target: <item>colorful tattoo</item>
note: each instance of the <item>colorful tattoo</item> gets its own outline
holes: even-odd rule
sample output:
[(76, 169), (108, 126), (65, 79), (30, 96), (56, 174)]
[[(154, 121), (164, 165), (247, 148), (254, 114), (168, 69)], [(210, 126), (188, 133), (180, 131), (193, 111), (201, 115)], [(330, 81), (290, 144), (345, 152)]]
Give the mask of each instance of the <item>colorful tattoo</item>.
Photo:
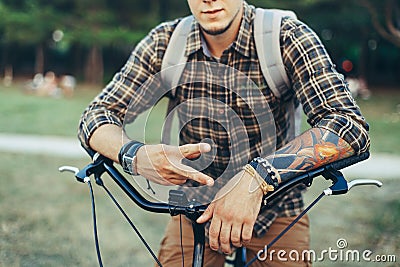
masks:
[(349, 144), (335, 134), (327, 130), (319, 128), (314, 128), (307, 131), (277, 151), (274, 155), (267, 158), (278, 171), (283, 182), (299, 174), (299, 172), (304, 172), (337, 160), (349, 157), (354, 154), (354, 151)]

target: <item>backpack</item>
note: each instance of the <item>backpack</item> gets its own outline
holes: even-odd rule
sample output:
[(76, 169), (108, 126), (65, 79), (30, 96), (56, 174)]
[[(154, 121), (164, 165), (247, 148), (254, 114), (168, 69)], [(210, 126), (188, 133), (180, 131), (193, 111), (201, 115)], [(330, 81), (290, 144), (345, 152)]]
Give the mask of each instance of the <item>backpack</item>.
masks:
[[(283, 17), (297, 18), (294, 12), (285, 10), (257, 8), (254, 23), (254, 33), (255, 45), (263, 75), (268, 85), (275, 97), (280, 98), (286, 94), (290, 89), (290, 84), (282, 59), (280, 48), (280, 31), (281, 21)], [(191, 29), (191, 25), (193, 20), (193, 16), (189, 16), (182, 19), (177, 25), (172, 34), (162, 61), (161, 72), (161, 76), (164, 83), (171, 88), (166, 118), (163, 130), (161, 143), (169, 144), (173, 117), (170, 113), (177, 104), (175, 96), (175, 89), (183, 72), (186, 60), (185, 49), (188, 35)], [(288, 104), (289, 121), (291, 126), (289, 130), (289, 140), (300, 134), (302, 110), (300, 105), (293, 100)], [(175, 66), (174, 71), (174, 75), (169, 75), (172, 73), (163, 71), (168, 68)]]

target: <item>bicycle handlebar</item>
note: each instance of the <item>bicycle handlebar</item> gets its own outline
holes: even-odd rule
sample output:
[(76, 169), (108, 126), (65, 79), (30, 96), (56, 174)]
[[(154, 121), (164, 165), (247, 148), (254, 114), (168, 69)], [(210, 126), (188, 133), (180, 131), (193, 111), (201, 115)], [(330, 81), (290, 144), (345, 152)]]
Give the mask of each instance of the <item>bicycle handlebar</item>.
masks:
[(312, 170), (310, 170), (291, 179), (287, 181), (280, 183), (278, 187), (275, 191), (271, 192), (267, 195), (266, 200), (270, 202), (276, 198), (277, 196), (301, 183), (303, 183), (310, 187), (314, 178), (321, 175), (326, 179), (332, 180), (333, 184), (332, 186), (334, 190), (333, 194), (342, 194), (348, 191), (347, 185), (347, 181), (338, 177), (342, 173), (335, 173), (335, 172), (365, 160), (369, 158), (370, 154), (368, 151), (358, 155), (354, 155), (350, 157), (333, 162)]
[[(202, 213), (207, 207), (207, 205), (200, 205), (187, 201), (183, 192), (175, 190), (170, 191), (169, 203), (152, 202), (143, 197), (126, 179), (115, 167), (110, 159), (107, 158), (91, 151), (87, 152), (93, 157), (93, 162), (76, 173), (76, 169), (67, 169), (70, 167), (62, 167), (59, 171), (69, 171), (74, 172), (77, 180), (81, 182), (86, 182), (88, 177), (93, 174), (98, 184), (100, 176), (106, 171), (122, 190), (127, 194), (129, 198), (141, 208), (148, 211), (156, 213), (169, 213), (172, 215), (183, 214), (188, 215), (196, 213)], [(277, 196), (301, 183), (310, 186), (314, 178), (321, 175), (327, 179), (332, 180), (333, 185), (329, 189), (331, 194), (345, 194), (353, 185), (349, 185), (339, 170), (369, 158), (370, 152), (364, 152), (364, 153), (330, 163), (297, 176), (292, 179), (281, 183), (276, 190), (266, 195), (265, 199), (268, 203), (272, 203)], [(381, 185), (374, 183), (378, 186)]]
[(333, 162), (331, 164), (334, 169), (339, 170), (344, 168), (355, 164), (361, 161), (368, 159), (370, 155), (369, 151), (368, 151), (358, 155), (356, 155)]
[[(170, 190), (169, 195), (169, 203), (152, 202), (143, 197), (125, 178), (115, 167), (112, 160), (91, 151), (87, 151), (94, 161), (80, 170), (78, 168), (66, 166), (59, 168), (60, 171), (66, 171), (73, 172), (76, 178), (79, 182), (86, 183), (92, 188), (89, 176), (94, 175), (97, 184), (104, 188), (124, 215), (140, 238), (159, 266), (162, 266), (158, 259), (130, 220), (103, 183), (101, 176), (106, 172), (128, 196), (136, 205), (145, 210), (156, 213), (170, 213), (172, 216), (181, 214), (186, 216), (192, 221), (194, 240), (193, 261), (192, 266), (203, 266), (205, 235), (205, 225), (196, 223), (197, 218), (206, 210), (207, 205), (201, 205), (188, 201), (184, 192), (177, 190)], [(347, 193), (352, 187), (365, 184), (382, 185), (379, 181), (371, 180), (355, 180), (348, 183), (342, 174), (339, 170), (369, 158), (369, 152), (364, 153), (334, 162), (325, 165), (297, 176), (287, 181), (281, 183), (274, 191), (267, 194), (264, 199), (268, 205), (264, 205), (261, 209), (268, 207), (278, 195), (302, 183), (310, 186), (315, 177), (321, 175), (325, 178), (332, 181), (332, 186), (327, 189), (308, 207), (280, 234), (267, 246), (270, 247), (283, 235), (324, 195), (334, 195)], [(102, 266), (100, 252), (98, 248), (97, 230), (95, 226), (95, 240), (100, 266)], [(96, 217), (93, 209), (94, 226), (96, 223)], [(258, 258), (256, 257), (245, 266), (248, 266)], [(91, 188), (92, 198), (92, 205), (94, 208), (93, 192)]]

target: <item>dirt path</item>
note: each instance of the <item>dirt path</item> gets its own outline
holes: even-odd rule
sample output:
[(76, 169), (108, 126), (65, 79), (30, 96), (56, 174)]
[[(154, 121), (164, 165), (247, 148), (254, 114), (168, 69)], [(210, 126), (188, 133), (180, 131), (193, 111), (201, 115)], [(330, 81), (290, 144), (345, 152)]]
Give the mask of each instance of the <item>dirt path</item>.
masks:
[[(70, 138), (50, 136), (17, 135), (14, 134), (0, 134), (0, 151), (7, 152), (21, 153), (38, 154), (52, 155), (73, 158), (81, 158), (89, 160), (89, 159), (76, 138)], [(343, 172), (344, 174), (352, 178), (368, 178), (372, 179), (387, 178), (400, 178), (400, 156), (396, 155), (372, 153), (371, 157), (368, 160), (347, 168)]]
[(85, 158), (85, 157), (89, 159), (84, 150), (81, 148), (77, 138), (70, 138), (51, 136), (40, 136), (26, 135), (4, 134), (0, 134), (0, 151), (7, 152), (11, 152), (31, 154), (40, 154), (60, 156), (72, 158)]

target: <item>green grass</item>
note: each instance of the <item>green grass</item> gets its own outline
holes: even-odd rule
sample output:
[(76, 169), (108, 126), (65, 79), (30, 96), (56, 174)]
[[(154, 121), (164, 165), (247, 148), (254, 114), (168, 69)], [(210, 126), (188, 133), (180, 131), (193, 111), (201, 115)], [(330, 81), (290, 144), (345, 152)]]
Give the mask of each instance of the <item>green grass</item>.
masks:
[[(84, 110), (101, 88), (89, 89), (85, 87), (77, 88), (75, 95), (71, 98), (56, 98), (39, 96), (25, 93), (21, 84), (17, 84), (10, 88), (5, 88), (0, 85), (0, 114), (4, 114), (0, 128), (0, 133), (11, 133), (41, 135), (52, 135), (68, 137), (75, 137), (77, 132), (78, 122)], [(167, 101), (161, 101), (154, 109), (140, 116), (131, 128), (127, 127), (129, 135), (133, 138), (143, 138), (149, 142), (159, 142), (161, 134), (160, 125), (162, 125), (166, 110)]]
[[(57, 135), (71, 137), (75, 137), (79, 119), (83, 111), (95, 95), (99, 92), (100, 88), (96, 89), (78, 88), (73, 98), (63, 98), (57, 99), (24, 94), (22, 90), (22, 85), (17, 85), (11, 88), (5, 88), (0, 86), (0, 114), (4, 114), (0, 126), (0, 132), (7, 133), (48, 135)], [(395, 90), (387, 91), (380, 89), (375, 89), (370, 100), (357, 100), (363, 113), (370, 125), (371, 149), (374, 152), (382, 152), (387, 153), (400, 154), (400, 90)], [(160, 131), (163, 118), (164, 118), (166, 109), (166, 102), (165, 101), (151, 112), (151, 116), (144, 128), (147, 117), (147, 114), (142, 114), (129, 131), (132, 137), (144, 138), (150, 142), (158, 142), (161, 135)]]
[[(97, 266), (97, 261), (93, 241), (90, 203), (87, 186), (76, 182), (71, 174), (57, 172), (59, 165), (68, 164), (82, 167), (84, 162), (61, 158), (15, 154), (1, 154), (0, 159), (1, 177), (0, 198), (0, 266)], [(378, 189), (371, 187), (356, 188), (344, 196), (334, 196), (325, 198), (309, 213), (311, 225), (312, 249), (319, 252), (330, 247), (337, 249), (336, 242), (340, 237), (348, 241), (348, 249), (362, 251), (369, 249), (376, 254), (396, 255), (398, 262), (400, 255), (400, 230), (397, 225), (400, 220), (398, 193), (400, 186), (397, 180), (384, 180), (384, 188)], [(95, 186), (98, 219), (102, 253), (105, 266), (152, 266), (151, 257), (100, 187)], [(152, 247), (157, 250), (167, 221), (170, 216), (149, 213), (142, 211), (130, 201), (106, 176), (104, 181), (114, 193)], [(327, 182), (318, 178), (305, 196), (308, 203), (327, 186)], [(345, 263), (337, 263), (327, 260), (323, 262), (317, 262), (313, 266), (377, 266), (363, 262)], [(397, 266), (386, 263), (378, 266)]]
[[(91, 209), (87, 185), (76, 182), (72, 174), (60, 173), (56, 170), (63, 164), (70, 164), (82, 167), (82, 162), (51, 157), (8, 154), (1, 154), (0, 159), (1, 178), (0, 195), (0, 266), (97, 266), (97, 261), (93, 241)], [(102, 253), (105, 266), (152, 266), (152, 260), (138, 238), (105, 194), (99, 187), (95, 186), (99, 232)], [(158, 247), (165, 224), (168, 219), (166, 215), (150, 215), (129, 202), (106, 176), (104, 181), (115, 194), (152, 247), (157, 251)]]
[[(97, 266), (93, 242), (89, 195), (87, 187), (76, 182), (70, 174), (59, 174), (57, 168), (61, 165), (67, 164), (81, 167), (87, 162), (53, 157), (2, 153), (0, 157), (0, 266)], [(398, 227), (400, 219), (398, 194), (400, 186), (397, 180), (385, 180), (383, 188), (378, 190), (371, 188), (356, 188), (349, 195), (325, 199), (311, 211), (312, 248), (318, 251), (331, 247), (336, 248), (336, 240), (343, 237), (349, 242), (349, 249), (371, 250), (376, 254), (395, 254), (400, 261), (400, 231)], [(2, 116), (0, 132), (24, 134), (75, 136), (78, 121), (82, 112), (98, 90), (79, 89), (72, 99), (56, 99), (23, 94), (20, 85), (12, 88), (0, 88), (0, 112)], [(95, 186), (101, 245), (105, 266), (152, 266), (152, 260), (143, 246), (104, 193)], [(392, 91), (388, 92), (374, 91), (373, 97), (369, 101), (359, 100), (358, 102), (371, 127), (372, 151), (400, 154), (399, 134), (400, 130), (400, 92)], [(140, 229), (153, 248), (157, 250), (168, 216), (151, 214), (142, 211), (130, 202), (110, 180), (105, 180)], [(151, 142), (157, 142), (160, 135), (160, 126), (165, 110), (165, 102), (151, 113), (150, 123), (144, 127), (133, 126), (131, 131)], [(307, 203), (327, 185), (317, 180), (306, 196)], [(365, 266), (365, 263), (340, 263), (335, 266)], [(333, 262), (317, 262), (313, 266), (332, 266)], [(146, 118), (146, 114), (138, 119), (138, 125), (144, 125)], [(139, 128), (145, 130), (145, 134), (134, 130)], [(378, 266), (396, 266), (388, 263)]]
[(386, 90), (375, 90), (370, 100), (357, 100), (365, 117), (370, 125), (370, 129), (371, 147), (373, 152), (383, 152), (387, 153), (400, 154), (400, 90), (384, 91)]
[(72, 137), (76, 135), (79, 119), (83, 111), (94, 96), (97, 91), (93, 90), (82, 89), (77, 91), (73, 98), (60, 98), (42, 97), (30, 94), (23, 93), (23, 86), (18, 84), (10, 88), (5, 88), (0, 86), (0, 112), (2, 114), (2, 122), (0, 125), (0, 132), (9, 133), (66, 136)]
[[(336, 243), (338, 239), (346, 239), (348, 246), (342, 251), (355, 250), (362, 252), (366, 250), (372, 250), (373, 256), (380, 255), (396, 255), (397, 263), (368, 263), (361, 260), (361, 262), (331, 261), (325, 257), (326, 261), (314, 263), (313, 267), (344, 266), (352, 267), (359, 266), (397, 266), (400, 259), (400, 230), (398, 226), (400, 218), (398, 194), (400, 187), (400, 183), (395, 179), (391, 180), (385, 179), (382, 189), (371, 186), (357, 187), (352, 189), (347, 195), (326, 197), (321, 200), (318, 205), (309, 212), (311, 227), (311, 247), (318, 253), (325, 249), (331, 248), (338, 250)], [(315, 180), (313, 185), (305, 195), (306, 202), (310, 203), (319, 193), (329, 185), (324, 179), (320, 178)]]

